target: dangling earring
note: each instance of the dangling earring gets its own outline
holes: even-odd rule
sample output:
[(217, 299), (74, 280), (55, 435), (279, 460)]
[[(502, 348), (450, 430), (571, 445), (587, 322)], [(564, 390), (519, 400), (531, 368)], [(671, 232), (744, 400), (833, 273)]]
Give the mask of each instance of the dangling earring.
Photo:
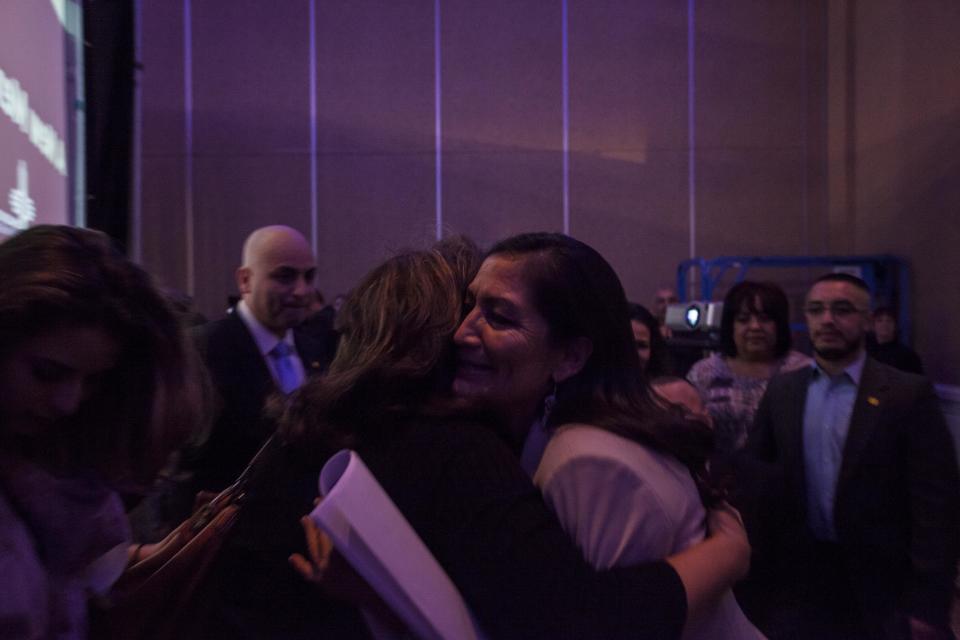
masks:
[(556, 403), (556, 397), (558, 386), (556, 379), (553, 379), (553, 386), (552, 390), (544, 399), (542, 423), (543, 425), (547, 424), (549, 417)]
[(549, 439), (547, 428), (547, 422), (556, 402), (557, 383), (554, 378), (552, 391), (544, 398), (542, 415), (532, 423), (524, 439), (520, 458), (521, 466), (528, 474), (532, 478), (539, 464)]

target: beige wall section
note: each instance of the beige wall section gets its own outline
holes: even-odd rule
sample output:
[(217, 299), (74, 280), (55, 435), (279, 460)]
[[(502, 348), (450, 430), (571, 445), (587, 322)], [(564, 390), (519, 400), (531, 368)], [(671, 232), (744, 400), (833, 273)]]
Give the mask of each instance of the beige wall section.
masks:
[(321, 0), (316, 3), (318, 173), (318, 286), (328, 299), (348, 290), (372, 265), (402, 246), (422, 246), (435, 239), (433, 40), (434, 15), (432, 2), (397, 2), (393, 0)]
[(141, 3), (144, 44), (141, 55), (143, 68), (141, 89), (142, 107), (142, 180), (141, 192), (142, 223), (142, 261), (165, 286), (185, 291), (187, 281), (186, 236), (185, 141), (183, 23), (182, 3), (159, 0), (147, 0)]
[[(845, 139), (851, 138), (852, 164), (845, 170), (838, 166), (839, 155), (831, 153), (829, 172), (844, 189), (852, 187), (844, 178), (852, 176), (853, 206), (848, 215), (843, 244), (858, 253), (894, 253), (912, 264), (915, 297), (913, 308), (915, 345), (934, 380), (960, 385), (960, 321), (960, 288), (957, 283), (960, 270), (960, 49), (960, 4), (946, 0), (859, 0), (845, 16), (853, 18), (855, 64), (831, 65), (834, 74), (849, 70), (844, 82), (853, 96), (854, 135), (850, 137), (845, 126), (830, 126), (831, 149), (841, 148)], [(831, 193), (831, 211), (842, 209), (845, 192)], [(830, 17), (836, 31), (846, 30), (841, 14)]]
[(578, 0), (569, 4), (570, 106), (570, 233), (596, 247), (611, 263), (621, 277), (629, 298), (645, 304), (660, 281), (672, 281), (677, 263), (688, 256), (688, 234), (687, 17), (687, 3), (664, 0), (641, 3), (600, 3)]
[(284, 11), (277, 11), (278, 4), (259, 0), (232, 0), (227, 11), (220, 0), (192, 0), (193, 46), (194, 225), (195, 295), (205, 311), (215, 317), (226, 308), (226, 296), (236, 292), (234, 272), (239, 263), (242, 242), (252, 230), (265, 224), (285, 224), (309, 234), (310, 223), (309, 138), (310, 134), (308, 8), (306, 2), (283, 3)]
[(562, 202), (561, 3), (532, 0), (442, 0), (441, 5), (443, 222), (448, 230), (469, 235), (483, 246), (517, 232), (535, 230), (562, 231)]
[(823, 22), (805, 14), (806, 8), (817, 3), (791, 2), (741, 2), (697, 3), (696, 138), (697, 251), (700, 256), (808, 254), (814, 245), (808, 212), (817, 202), (811, 199), (808, 155), (817, 152), (818, 129), (809, 127), (809, 113), (823, 110), (806, 76), (807, 50)]

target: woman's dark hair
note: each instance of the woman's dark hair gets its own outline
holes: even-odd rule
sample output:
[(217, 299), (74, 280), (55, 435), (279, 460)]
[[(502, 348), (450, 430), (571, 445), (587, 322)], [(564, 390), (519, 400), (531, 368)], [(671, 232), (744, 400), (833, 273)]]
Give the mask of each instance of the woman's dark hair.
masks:
[(643, 371), (648, 379), (670, 374), (672, 370), (670, 357), (665, 340), (660, 332), (659, 323), (652, 313), (642, 305), (630, 302), (629, 306), (630, 314), (630, 320), (638, 322), (646, 327), (650, 335), (650, 356)]
[(709, 481), (706, 463), (713, 447), (713, 431), (702, 421), (667, 407), (657, 401), (643, 374), (635, 347), (626, 297), (619, 279), (613, 269), (599, 253), (584, 243), (564, 235), (551, 233), (528, 233), (509, 238), (496, 244), (487, 255), (524, 258), (524, 275), (534, 306), (549, 326), (551, 340), (560, 345), (585, 336), (592, 344), (592, 352), (581, 371), (558, 385), (555, 405), (549, 416), (548, 427), (577, 422), (592, 424), (674, 456), (688, 467), (706, 504), (713, 504), (718, 496)]
[(878, 306), (873, 310), (872, 315), (874, 319), (883, 316), (890, 318), (896, 322), (898, 320), (898, 316), (896, 311), (893, 307), (887, 306)]
[(301, 388), (287, 405), (273, 408), (280, 414), (281, 432), (285, 439), (324, 451), (353, 445), (367, 428), (389, 428), (392, 423), (433, 409), (430, 405), (447, 392), (452, 382), (453, 366), (452, 338), (461, 320), (463, 293), (479, 266), (479, 250), (467, 239), (452, 239), (438, 245), (432, 250), (409, 250), (392, 257), (368, 273), (351, 293), (338, 314), (337, 323), (341, 333), (337, 353), (326, 376)]
[(733, 335), (735, 318), (744, 309), (751, 313), (764, 313), (774, 320), (776, 327), (776, 341), (774, 351), (774, 358), (781, 358), (791, 350), (792, 338), (789, 321), (789, 306), (787, 298), (782, 288), (772, 282), (758, 282), (745, 280), (732, 287), (724, 298), (720, 332), (721, 350), (724, 355), (734, 358), (738, 355)]
[(203, 430), (206, 418), (203, 397), (206, 379), (196, 354), (183, 336), (178, 319), (147, 273), (120, 254), (103, 233), (73, 227), (42, 225), (27, 230), (0, 244), (0, 358), (7, 358), (24, 341), (64, 327), (100, 328), (119, 345), (119, 360), (93, 395), (83, 401), (77, 412), (40, 439), (44, 442), (20, 443), (43, 451), (67, 470), (93, 470), (117, 485), (129, 488), (149, 482), (168, 456), (194, 429)]

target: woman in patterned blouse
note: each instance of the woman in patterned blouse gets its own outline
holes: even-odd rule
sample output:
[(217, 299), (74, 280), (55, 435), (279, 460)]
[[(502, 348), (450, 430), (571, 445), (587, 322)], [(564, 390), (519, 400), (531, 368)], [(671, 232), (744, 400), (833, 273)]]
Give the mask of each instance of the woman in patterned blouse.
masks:
[(721, 323), (721, 350), (694, 364), (687, 377), (698, 390), (715, 425), (717, 453), (721, 458), (734, 452), (744, 445), (757, 408), (769, 381), (776, 374), (810, 365), (809, 357), (791, 349), (788, 302), (784, 291), (775, 283), (744, 281), (732, 287), (725, 297)]

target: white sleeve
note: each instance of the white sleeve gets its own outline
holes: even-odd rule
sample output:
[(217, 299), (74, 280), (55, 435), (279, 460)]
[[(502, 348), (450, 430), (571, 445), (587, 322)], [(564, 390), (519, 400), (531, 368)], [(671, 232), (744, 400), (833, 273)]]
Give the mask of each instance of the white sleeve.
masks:
[(598, 569), (662, 559), (673, 550), (678, 528), (664, 508), (654, 486), (643, 478), (637, 470), (615, 459), (587, 452), (574, 454), (556, 464), (549, 445), (540, 470), (547, 470), (543, 475), (538, 470), (538, 481), (547, 503), (556, 514), (562, 526), (581, 549), (588, 562)]

